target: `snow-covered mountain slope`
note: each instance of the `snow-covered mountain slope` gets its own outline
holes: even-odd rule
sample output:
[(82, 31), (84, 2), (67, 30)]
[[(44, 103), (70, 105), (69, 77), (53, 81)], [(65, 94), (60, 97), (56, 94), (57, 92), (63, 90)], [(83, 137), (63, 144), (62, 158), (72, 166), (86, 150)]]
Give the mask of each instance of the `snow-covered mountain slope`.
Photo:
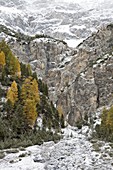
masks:
[(62, 39), (67, 41), (69, 45), (74, 47), (78, 44), (84, 39), (89, 36), (92, 32), (96, 31), (99, 27), (113, 21), (113, 14), (112, 16), (113, 10), (113, 2), (110, 0), (98, 0), (100, 1), (92, 0), (86, 0), (88, 1), (80, 0), (75, 0), (77, 1), (72, 0), (68, 1), (66, 0), (60, 1), (62, 0), (52, 0), (54, 1), (48, 0), (22, 0), (6, 0), (5, 2), (2, 0), (0, 2), (0, 24), (3, 24), (12, 28), (15, 30), (26, 33), (27, 34), (31, 34), (44, 33), (53, 37)]
[(89, 141), (88, 142), (88, 138), (84, 135), (84, 133), (88, 134), (88, 128), (84, 126), (82, 130), (77, 130), (76, 128), (68, 126), (64, 131), (65, 133), (64, 137), (62, 140), (55, 144), (54, 142), (47, 142), (40, 146), (37, 145), (29, 147), (22, 151), (17, 150), (19, 152), (15, 153), (14, 154), (15, 149), (4, 150), (4, 151), (6, 155), (3, 159), (0, 160), (0, 166), (1, 170), (54, 170), (100, 170), (98, 169), (104, 170), (109, 169), (107, 170), (112, 170), (113, 168), (112, 152), (113, 150), (111, 146), (107, 143), (100, 141), (95, 140)]

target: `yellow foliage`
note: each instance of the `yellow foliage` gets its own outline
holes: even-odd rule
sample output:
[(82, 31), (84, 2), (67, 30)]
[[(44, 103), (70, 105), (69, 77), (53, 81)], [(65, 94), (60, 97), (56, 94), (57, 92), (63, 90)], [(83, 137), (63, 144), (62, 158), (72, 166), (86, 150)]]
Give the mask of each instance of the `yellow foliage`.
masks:
[(113, 131), (113, 105), (109, 110), (107, 114), (106, 123), (106, 125), (109, 129)]
[(9, 47), (4, 40), (1, 42), (0, 43), (0, 52), (1, 50), (0, 55), (0, 66), (1, 66), (3, 67), (6, 63), (8, 74), (9, 74), (13, 76), (17, 76), (19, 79), (21, 76), (21, 71), (20, 64), (18, 58), (15, 57), (15, 56), (11, 51)]
[(21, 76), (21, 70), (19, 61), (16, 57), (15, 60), (15, 65), (14, 66), (15, 74), (19, 79)]
[(22, 86), (21, 93), (21, 97), (24, 107), (23, 106), (24, 110), (24, 113), (28, 122), (28, 123), (30, 126), (34, 126), (34, 124), (36, 120), (37, 116), (36, 105), (39, 104), (40, 100), (39, 92), (38, 88), (38, 84), (35, 78), (34, 80), (32, 77), (27, 77), (29, 78), (26, 78)]
[(1, 51), (0, 54), (0, 64), (3, 68), (4, 67), (6, 63), (5, 60), (5, 55), (3, 51)]
[(105, 136), (105, 137), (109, 138), (111, 134), (112, 136), (113, 132), (113, 106), (108, 110), (104, 108), (101, 118), (101, 128), (102, 132)]
[(61, 115), (64, 115), (63, 109), (61, 105), (58, 105), (57, 108), (60, 118), (63, 116)]
[(19, 79), (21, 76), (21, 71), (20, 64), (18, 58), (17, 59), (14, 55), (12, 58), (11, 56), (10, 63), (10, 71), (11, 75), (17, 76)]
[(37, 114), (36, 105), (34, 100), (26, 99), (25, 103), (24, 104), (24, 113), (27, 119), (29, 125), (32, 127), (34, 126), (37, 116)]
[(35, 78), (34, 80), (32, 77), (27, 77), (29, 78), (26, 78), (22, 86), (21, 95), (21, 99), (22, 97), (23, 102), (27, 99), (34, 100), (36, 104), (40, 102), (39, 90), (38, 89), (38, 84)]
[(17, 84), (14, 80), (13, 83), (12, 83), (10, 88), (9, 89), (7, 93), (7, 100), (10, 100), (13, 106), (18, 99), (18, 91)]
[(32, 88), (32, 92), (34, 95), (34, 99), (36, 103), (40, 103), (40, 99), (38, 87), (38, 83), (37, 83), (36, 79), (33, 79), (31, 87)]

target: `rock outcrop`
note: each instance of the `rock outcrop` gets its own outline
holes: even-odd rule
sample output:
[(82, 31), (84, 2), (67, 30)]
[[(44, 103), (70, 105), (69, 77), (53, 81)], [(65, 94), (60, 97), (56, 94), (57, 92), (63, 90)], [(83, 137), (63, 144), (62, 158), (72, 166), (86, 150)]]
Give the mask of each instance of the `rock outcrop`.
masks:
[(14, 53), (24, 62), (29, 62), (32, 66), (33, 70), (37, 72), (38, 76), (42, 78), (49, 86), (49, 96), (51, 100), (53, 100), (56, 105), (61, 105), (63, 108), (66, 117), (71, 125), (75, 125), (79, 120), (83, 120), (86, 114), (90, 116), (96, 112), (97, 108), (108, 105), (112, 105), (113, 101), (113, 57), (112, 53), (113, 49), (113, 25), (109, 25), (105, 28), (101, 28), (98, 32), (93, 34), (81, 43), (76, 49), (72, 49), (68, 47), (65, 43), (50, 38), (46, 38), (36, 39), (32, 41), (17, 41), (17, 39), (13, 39), (12, 41), (9, 41), (9, 44)]

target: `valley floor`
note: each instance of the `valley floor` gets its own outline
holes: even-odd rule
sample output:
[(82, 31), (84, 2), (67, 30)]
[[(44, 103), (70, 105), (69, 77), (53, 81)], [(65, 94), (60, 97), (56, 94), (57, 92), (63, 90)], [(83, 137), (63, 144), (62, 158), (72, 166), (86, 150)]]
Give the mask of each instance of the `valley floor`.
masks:
[[(19, 152), (17, 153), (7, 153), (5, 157), (2, 159), (0, 159), (0, 169), (3, 170), (113, 170), (113, 160), (112, 158), (113, 154), (113, 150), (111, 145), (102, 141), (94, 140), (93, 139), (89, 141), (88, 140), (88, 128), (86, 127), (81, 130), (77, 130), (76, 128), (68, 126), (64, 131), (64, 138), (57, 143), (51, 142), (44, 143), (43, 145), (39, 146), (37, 145), (29, 147), (24, 150), (19, 150)], [(8, 150), (4, 151), (5, 152)]]

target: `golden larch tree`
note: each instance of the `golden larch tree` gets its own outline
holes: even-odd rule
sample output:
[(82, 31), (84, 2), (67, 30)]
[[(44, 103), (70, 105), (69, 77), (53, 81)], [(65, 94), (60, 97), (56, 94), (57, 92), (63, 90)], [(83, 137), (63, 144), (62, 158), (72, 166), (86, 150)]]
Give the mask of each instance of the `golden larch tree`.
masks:
[(103, 122), (106, 124), (106, 128), (107, 128), (113, 132), (113, 106), (111, 106), (111, 107), (107, 113), (106, 122)]
[(21, 97), (23, 105), (24, 111), (24, 115), (25, 113), (26, 119), (27, 119), (30, 126), (34, 126), (35, 120), (36, 122), (37, 114), (36, 109), (36, 105), (39, 104), (40, 100), (39, 92), (38, 88), (38, 84), (35, 78), (34, 80), (32, 77), (27, 77), (29, 78), (26, 78), (22, 86), (21, 93)]
[(18, 59), (18, 58), (15, 57), (14, 66), (14, 73), (19, 79), (21, 76), (21, 70), (20, 63)]
[(24, 108), (23, 106), (24, 110), (24, 113), (27, 119), (28, 124), (30, 127), (34, 127), (35, 122), (37, 117), (37, 113), (36, 104), (34, 100), (26, 99), (25, 103), (24, 104)]
[(18, 99), (18, 92), (17, 83), (14, 81), (13, 81), (10, 88), (8, 89), (7, 96), (7, 100), (10, 100), (13, 106), (15, 103)]
[(10, 58), (9, 64), (10, 70), (10, 74), (13, 76), (17, 76), (19, 79), (21, 76), (21, 71), (20, 64), (18, 58), (16, 58), (13, 54)]
[(59, 105), (58, 104), (57, 108), (60, 118), (61, 118), (63, 114), (64, 117), (64, 112), (62, 107), (63, 106)]
[(2, 67), (4, 67), (6, 63), (5, 59), (5, 55), (3, 51), (1, 51), (0, 54), (0, 67), (4, 68)]
[(35, 79), (33, 79), (31, 87), (32, 88), (32, 92), (34, 97), (34, 99), (37, 105), (37, 102), (39, 105), (40, 101), (40, 98), (39, 93), (37, 80)]
[(26, 78), (22, 86), (21, 93), (21, 97), (23, 101), (23, 102), (27, 99), (34, 100), (37, 105), (40, 101), (39, 91), (38, 88), (38, 84), (35, 78), (34, 80), (32, 77), (27, 77), (29, 78)]

